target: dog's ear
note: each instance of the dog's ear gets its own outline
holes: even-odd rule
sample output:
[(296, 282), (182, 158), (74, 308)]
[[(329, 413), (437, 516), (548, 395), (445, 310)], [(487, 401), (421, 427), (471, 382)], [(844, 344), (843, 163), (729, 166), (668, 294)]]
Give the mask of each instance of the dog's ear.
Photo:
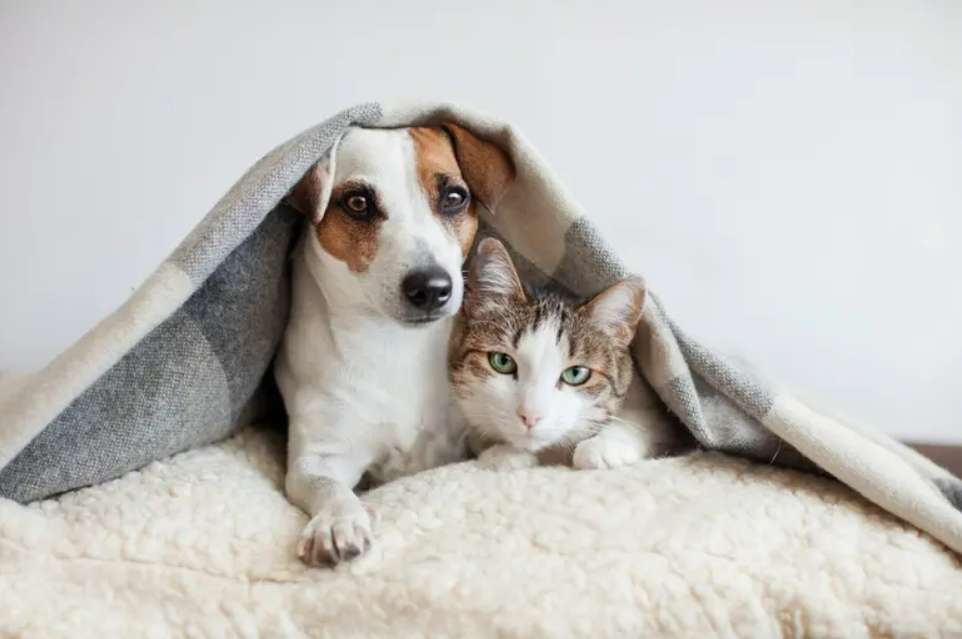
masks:
[(337, 146), (336, 141), (325, 156), (310, 168), (300, 180), (285, 197), (284, 201), (308, 218), (315, 226), (321, 221), (329, 202), (332, 190)]
[(515, 168), (511, 159), (499, 146), (478, 137), (466, 129), (458, 125), (447, 123), (442, 126), (452, 140), (456, 157), (465, 180), (475, 197), (491, 212), (495, 212), (500, 199), (515, 177)]
[(518, 274), (504, 245), (494, 238), (486, 238), (479, 244), (470, 268), (465, 303), (465, 308), (469, 313), (488, 302), (500, 304), (526, 300), (526, 296)]

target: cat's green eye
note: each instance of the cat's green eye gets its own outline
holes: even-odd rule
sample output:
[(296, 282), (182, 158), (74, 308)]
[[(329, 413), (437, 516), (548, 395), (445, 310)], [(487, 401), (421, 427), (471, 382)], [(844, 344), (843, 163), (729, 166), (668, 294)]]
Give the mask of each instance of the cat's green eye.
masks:
[(514, 360), (508, 355), (504, 353), (493, 352), (488, 354), (488, 359), (491, 366), (496, 372), (503, 374), (512, 374), (516, 372), (517, 366)]
[(591, 371), (589, 368), (582, 366), (573, 366), (563, 371), (561, 377), (562, 381), (571, 386), (578, 386), (584, 384), (591, 376)]

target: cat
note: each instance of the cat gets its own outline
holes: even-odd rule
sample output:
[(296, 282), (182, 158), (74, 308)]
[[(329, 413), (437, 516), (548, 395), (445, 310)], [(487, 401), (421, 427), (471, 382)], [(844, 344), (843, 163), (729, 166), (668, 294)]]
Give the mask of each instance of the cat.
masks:
[(534, 466), (551, 451), (567, 453), (564, 459), (577, 469), (613, 468), (672, 451), (679, 444), (677, 427), (645, 381), (633, 375), (633, 363), (629, 348), (644, 307), (645, 289), (642, 278), (630, 276), (614, 284), (584, 304), (555, 292), (528, 290), (523, 286), (507, 251), (499, 241), (489, 237), (481, 242), (469, 271), (466, 297), (452, 333), (449, 352), (449, 375), (473, 451), (485, 466), (517, 468)]

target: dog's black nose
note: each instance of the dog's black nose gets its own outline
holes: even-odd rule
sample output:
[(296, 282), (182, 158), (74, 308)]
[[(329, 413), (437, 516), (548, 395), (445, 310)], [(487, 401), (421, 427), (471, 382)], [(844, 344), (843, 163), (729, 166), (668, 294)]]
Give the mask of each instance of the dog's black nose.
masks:
[(447, 303), (451, 296), (453, 284), (451, 277), (441, 266), (430, 266), (409, 273), (401, 283), (402, 292), (414, 307), (423, 311), (431, 311), (439, 309)]

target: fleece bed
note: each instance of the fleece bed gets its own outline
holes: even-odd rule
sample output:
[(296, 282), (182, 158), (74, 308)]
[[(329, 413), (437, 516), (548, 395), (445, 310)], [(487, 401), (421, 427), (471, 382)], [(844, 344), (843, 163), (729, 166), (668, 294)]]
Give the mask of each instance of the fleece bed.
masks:
[(286, 503), (281, 492), (283, 435), (268, 427), (276, 423), (276, 397), (264, 381), (287, 317), (288, 253), (303, 223), (281, 198), (348, 128), (456, 122), (501, 145), (513, 158), (518, 176), (495, 212), (484, 212), (480, 235), (504, 240), (524, 279), (590, 296), (624, 274), (624, 267), (595, 231), (584, 212), (517, 128), (484, 114), (448, 104), (363, 105), (347, 110), (278, 146), (250, 169), (128, 302), (38, 372), (0, 378), (0, 633), (37, 637), (114, 633), (118, 636), (803, 636), (935, 636), (962, 632), (962, 512), (962, 481), (875, 430), (838, 419), (694, 339), (675, 323), (655, 295), (650, 295), (633, 348), (638, 367), (660, 402), (700, 447), (698, 453), (591, 474), (555, 467), (495, 474), (467, 462), (389, 484), (369, 496), (383, 511), (372, 556), (339, 570), (306, 570), (295, 559), (292, 547), (305, 517)]
[(0, 636), (50, 639), (92, 637), (518, 637), (846, 638), (851, 637), (947, 637), (962, 632), (962, 569), (952, 552), (831, 480), (706, 452), (609, 471), (575, 471), (553, 467), (499, 474), (468, 463), (445, 467), (383, 486), (365, 498), (380, 510), (372, 552), (358, 563), (334, 570), (308, 569), (295, 557), (295, 543), (308, 518), (286, 502), (283, 494), (284, 440), (276, 431), (249, 427), (226, 441), (187, 452), (106, 483), (26, 506), (0, 501)]

